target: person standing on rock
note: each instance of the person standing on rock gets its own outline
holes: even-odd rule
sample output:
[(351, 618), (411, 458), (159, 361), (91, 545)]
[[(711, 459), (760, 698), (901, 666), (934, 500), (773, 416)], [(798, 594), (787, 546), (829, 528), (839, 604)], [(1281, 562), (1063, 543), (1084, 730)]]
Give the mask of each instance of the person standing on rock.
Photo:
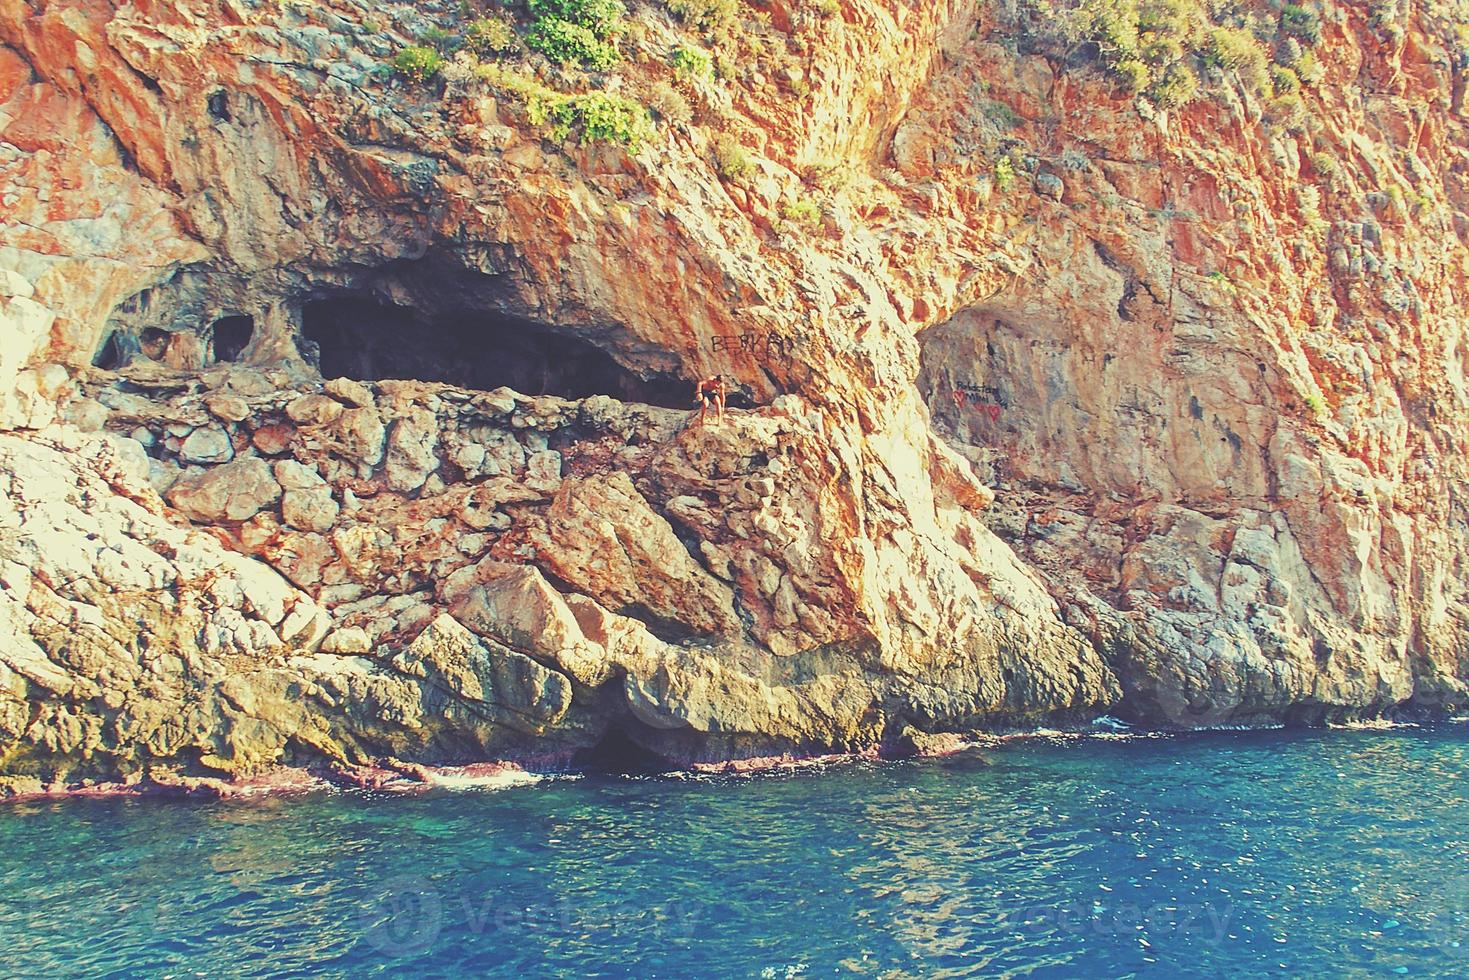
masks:
[(724, 419), (727, 385), (726, 380), (722, 374), (717, 374), (699, 381), (696, 386), (696, 401), (700, 406), (698, 424), (702, 426), (708, 410), (712, 405), (716, 411), (716, 421), (722, 423)]

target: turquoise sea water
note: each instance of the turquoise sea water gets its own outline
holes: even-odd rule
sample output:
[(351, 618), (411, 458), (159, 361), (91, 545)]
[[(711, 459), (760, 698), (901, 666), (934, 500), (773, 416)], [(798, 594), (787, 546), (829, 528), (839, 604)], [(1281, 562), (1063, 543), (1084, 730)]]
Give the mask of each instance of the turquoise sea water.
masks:
[(341, 793), (234, 803), (81, 800), (0, 807), (0, 974), (21, 976), (306, 975), (727, 977), (1194, 976), (1469, 976), (1469, 725), (1375, 731), (1216, 733), (1185, 737), (1037, 738), (1009, 741), (943, 760), (846, 764), (812, 772), (740, 778), (562, 778), (510, 789), (392, 796)]

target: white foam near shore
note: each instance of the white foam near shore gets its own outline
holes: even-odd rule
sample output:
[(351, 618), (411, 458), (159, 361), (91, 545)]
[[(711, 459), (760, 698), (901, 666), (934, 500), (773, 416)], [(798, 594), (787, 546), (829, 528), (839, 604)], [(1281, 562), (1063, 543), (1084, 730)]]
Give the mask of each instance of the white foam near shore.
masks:
[(547, 780), (547, 776), (516, 769), (500, 769), (488, 772), (476, 772), (473, 768), (430, 770), (426, 780), (430, 786), (457, 791), (475, 790), (480, 791), (498, 790), (530, 785)]
[(1417, 722), (1394, 721), (1386, 718), (1373, 719), (1334, 723), (1328, 723), (1327, 727), (1331, 729), (1352, 730), (1375, 730), (1414, 729), (1421, 727)]

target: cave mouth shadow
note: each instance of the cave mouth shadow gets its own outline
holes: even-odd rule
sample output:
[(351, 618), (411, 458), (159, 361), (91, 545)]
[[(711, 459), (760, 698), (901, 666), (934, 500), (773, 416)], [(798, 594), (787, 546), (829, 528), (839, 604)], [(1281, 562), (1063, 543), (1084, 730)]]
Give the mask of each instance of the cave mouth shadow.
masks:
[(360, 381), (409, 380), (445, 383), (479, 391), (506, 386), (522, 394), (581, 399), (599, 394), (668, 408), (687, 409), (693, 398), (691, 382), (664, 372), (643, 379), (596, 345), (537, 322), (500, 313), (462, 311), (430, 315), (419, 310), (355, 296), (334, 296), (310, 300), (303, 305), (301, 338), (307, 360), (315, 359), (323, 378), (345, 377)]

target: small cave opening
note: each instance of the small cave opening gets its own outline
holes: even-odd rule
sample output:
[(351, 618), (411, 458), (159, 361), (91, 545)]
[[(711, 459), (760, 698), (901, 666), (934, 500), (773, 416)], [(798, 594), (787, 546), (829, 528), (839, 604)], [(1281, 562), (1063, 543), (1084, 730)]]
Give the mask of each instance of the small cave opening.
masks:
[(323, 377), (347, 377), (358, 381), (411, 380), (446, 383), (481, 391), (506, 386), (524, 394), (580, 399), (599, 394), (669, 408), (687, 409), (692, 401), (692, 384), (676, 375), (661, 372), (644, 379), (591, 342), (537, 322), (502, 314), (464, 311), (432, 315), (413, 309), (349, 295), (312, 300), (304, 304), (301, 335), (303, 354), (316, 361)]
[(118, 371), (127, 364), (132, 352), (131, 337), (122, 331), (112, 329), (92, 360), (93, 366), (108, 371)]
[(247, 315), (233, 315), (223, 317), (215, 321), (211, 329), (213, 359), (218, 362), (232, 362), (237, 361), (254, 336), (254, 318)]
[(605, 733), (595, 745), (576, 752), (571, 760), (573, 765), (586, 771), (623, 775), (651, 775), (667, 772), (674, 767), (669, 760), (638, 744), (623, 728), (615, 727)]
[(207, 109), (211, 117), (218, 121), (225, 122), (231, 121), (231, 113), (229, 107), (227, 91), (219, 89), (209, 95), (207, 99)]

